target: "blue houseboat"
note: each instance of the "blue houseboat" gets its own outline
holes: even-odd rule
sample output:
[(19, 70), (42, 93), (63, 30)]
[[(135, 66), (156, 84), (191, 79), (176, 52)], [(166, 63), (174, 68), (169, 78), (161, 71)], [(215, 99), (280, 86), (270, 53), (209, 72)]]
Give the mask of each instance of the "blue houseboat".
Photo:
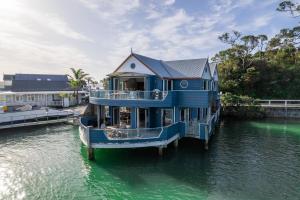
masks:
[(119, 67), (112, 73), (108, 75), (108, 83), (105, 90), (95, 90), (90, 92), (90, 111), (89, 116), (85, 116), (80, 119), (80, 137), (82, 141), (88, 148), (89, 159), (93, 159), (93, 149), (98, 148), (128, 148), (151, 147), (158, 147), (160, 155), (163, 153), (163, 149), (169, 144), (173, 142), (176, 147), (178, 144), (178, 140), (184, 137), (190, 137), (205, 141), (205, 147), (208, 148), (208, 142), (214, 130), (215, 124), (219, 120), (220, 106), (220, 101), (218, 93), (218, 72), (216, 63), (210, 63), (207, 58), (183, 60), (165, 61), (155, 59), (134, 53), (131, 53)]

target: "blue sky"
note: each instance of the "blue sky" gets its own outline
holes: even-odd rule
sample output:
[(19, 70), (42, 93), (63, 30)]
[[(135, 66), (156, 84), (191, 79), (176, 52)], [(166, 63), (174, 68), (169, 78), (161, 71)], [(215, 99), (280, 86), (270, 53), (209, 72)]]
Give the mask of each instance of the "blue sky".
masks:
[(300, 20), (291, 17), (286, 14), (277, 12), (276, 7), (280, 1), (275, 0), (146, 0), (32, 0), (7, 0), (0, 3), (0, 77), (4, 73), (68, 73), (70, 67), (82, 68), (98, 80), (116, 68), (129, 54), (131, 48), (137, 53), (164, 60), (191, 58), (210, 57), (226, 47), (217, 38), (221, 33), (236, 30), (246, 34), (265, 34), (271, 36), (277, 33), (281, 28), (296, 26)]

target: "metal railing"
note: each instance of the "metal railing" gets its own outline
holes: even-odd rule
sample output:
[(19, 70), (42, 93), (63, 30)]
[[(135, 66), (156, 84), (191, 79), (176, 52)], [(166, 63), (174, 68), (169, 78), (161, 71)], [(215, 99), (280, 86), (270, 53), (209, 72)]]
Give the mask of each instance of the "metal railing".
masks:
[(264, 107), (282, 107), (287, 108), (289, 107), (300, 108), (300, 100), (255, 100), (255, 102)]
[(96, 144), (97, 143), (103, 143), (101, 144), (109, 143), (107, 144), (114, 143), (132, 143), (152, 141), (164, 141), (169, 139), (177, 135), (178, 135), (184, 124), (183, 122), (178, 122), (164, 127), (148, 128), (126, 129), (111, 128), (101, 129), (94, 128), (89, 124), (92, 124), (93, 120), (91, 117), (80, 118), (80, 137), (84, 144), (89, 145), (92, 143)]
[(104, 132), (108, 139), (112, 140), (129, 139), (143, 139), (147, 138), (147, 139), (151, 138), (155, 138), (159, 137), (162, 132), (163, 128), (161, 127), (157, 128), (147, 128), (129, 129), (105, 129), (105, 131)]
[(167, 96), (168, 92), (166, 91), (124, 91), (104, 90), (91, 90), (90, 93), (90, 97), (94, 98), (107, 99), (126, 100), (162, 100)]

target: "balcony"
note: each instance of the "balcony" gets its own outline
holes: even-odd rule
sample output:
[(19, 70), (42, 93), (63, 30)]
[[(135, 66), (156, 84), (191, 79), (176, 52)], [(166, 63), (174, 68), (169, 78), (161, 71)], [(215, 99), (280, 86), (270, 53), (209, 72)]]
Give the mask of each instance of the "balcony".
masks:
[(139, 106), (144, 107), (142, 106), (155, 107), (168, 106), (172, 106), (172, 94), (171, 92), (155, 90), (153, 91), (123, 91), (103, 90), (92, 90), (90, 93), (90, 103), (95, 104), (105, 105), (112, 106), (128, 106), (126, 107), (135, 106)]
[(87, 146), (93, 148), (127, 148), (150, 147), (157, 147), (166, 145), (177, 139), (182, 137), (184, 132), (184, 122), (179, 122), (166, 127), (148, 128), (126, 129), (97, 129), (88, 125), (94, 120), (88, 117), (80, 118), (80, 127), (79, 129), (80, 133), (80, 137), (83, 143)]

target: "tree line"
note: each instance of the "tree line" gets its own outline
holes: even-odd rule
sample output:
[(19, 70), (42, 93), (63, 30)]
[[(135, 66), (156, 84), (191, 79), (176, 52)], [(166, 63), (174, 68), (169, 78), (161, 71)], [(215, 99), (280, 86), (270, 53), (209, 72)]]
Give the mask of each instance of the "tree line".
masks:
[[(263, 99), (300, 99), (300, 54), (299, 50), (300, 46), (300, 26), (296, 26), (292, 28), (285, 28), (279, 31), (274, 37), (270, 38), (263, 34), (259, 35), (244, 35), (237, 31), (222, 34), (219, 38), (220, 41), (229, 45), (229, 48), (221, 51), (214, 56), (212, 60), (219, 63), (219, 76), (220, 90), (227, 95), (231, 95)], [(278, 6), (277, 11), (290, 13), (294, 17), (300, 17), (300, 5), (290, 1), (282, 1)]]

